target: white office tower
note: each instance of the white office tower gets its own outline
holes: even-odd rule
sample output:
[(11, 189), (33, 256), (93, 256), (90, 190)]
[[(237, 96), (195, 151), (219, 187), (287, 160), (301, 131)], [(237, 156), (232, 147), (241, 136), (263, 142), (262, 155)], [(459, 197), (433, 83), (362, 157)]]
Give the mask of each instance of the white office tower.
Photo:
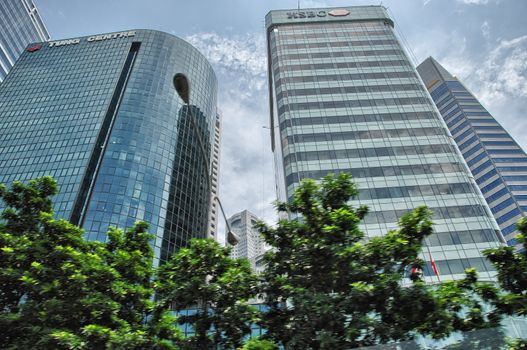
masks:
[(256, 215), (246, 210), (242, 211), (242, 212), (235, 214), (228, 219), (228, 221), (232, 231), (238, 236), (239, 241), (233, 248), (231, 255), (232, 258), (246, 258), (250, 261), (252, 269), (256, 269), (256, 262), (262, 255), (265, 251), (264, 243), (258, 231), (254, 226), (259, 219)]

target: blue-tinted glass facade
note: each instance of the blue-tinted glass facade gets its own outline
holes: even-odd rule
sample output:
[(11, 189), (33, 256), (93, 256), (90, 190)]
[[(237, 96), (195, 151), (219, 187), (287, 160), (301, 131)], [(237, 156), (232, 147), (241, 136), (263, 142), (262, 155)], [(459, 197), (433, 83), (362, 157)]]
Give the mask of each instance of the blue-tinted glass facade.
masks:
[[(443, 278), (459, 278), (467, 266), (477, 267), (483, 278), (493, 278), (492, 266), (482, 258), (482, 249), (498, 246), (502, 238), (493, 217), (448, 133), (429, 96), (394, 32), (393, 23), (382, 6), (359, 6), (339, 9), (302, 9), (271, 11), (266, 18), (267, 27), (272, 144), (274, 150), (278, 195), (281, 200), (289, 200), (301, 179), (308, 177), (318, 179), (328, 173), (351, 172), (361, 192), (352, 203), (366, 205), (371, 209), (363, 223), (363, 230), (371, 237), (384, 234), (395, 227), (399, 216), (424, 203), (434, 211), (435, 233), (426, 242)], [(428, 281), (435, 281), (430, 267), (424, 272)], [(428, 254), (422, 258), (429, 260)]]
[(49, 40), (49, 35), (41, 19), (40, 14), (32, 0), (8, 0), (6, 1), (0, 1), (0, 82), (2, 82), (8, 72), (24, 49), (25, 49), (28, 43)]
[(515, 226), (516, 221), (527, 214), (527, 156), (524, 151), (460, 81), (443, 68), (437, 61), (430, 57), (420, 64), (417, 69), (428, 89), (437, 107), (457, 144), (486, 200), (508, 244), (512, 246), (517, 245), (514, 236), (518, 233)]
[[(148, 30), (137, 30), (45, 43), (42, 48), (33, 52), (24, 52), (0, 88), (0, 182), (25, 181), (42, 175), (51, 175), (59, 182), (60, 194), (55, 197), (56, 216), (70, 219), (84, 228), (89, 239), (104, 240), (108, 226), (128, 227), (138, 220), (150, 222), (150, 230), (156, 237), (154, 244), (156, 258), (165, 259), (178, 247), (186, 244), (190, 237), (205, 237), (207, 230), (210, 195), (208, 177), (203, 153), (198, 146), (196, 137), (198, 132), (206, 144), (206, 161), (210, 163), (210, 153), (216, 119), (216, 100), (217, 82), (211, 66), (197, 50), (183, 40), (165, 33)], [(190, 109), (184, 105), (172, 86), (172, 77), (179, 72), (184, 73), (191, 83)], [(188, 120), (196, 117), (197, 131)]]

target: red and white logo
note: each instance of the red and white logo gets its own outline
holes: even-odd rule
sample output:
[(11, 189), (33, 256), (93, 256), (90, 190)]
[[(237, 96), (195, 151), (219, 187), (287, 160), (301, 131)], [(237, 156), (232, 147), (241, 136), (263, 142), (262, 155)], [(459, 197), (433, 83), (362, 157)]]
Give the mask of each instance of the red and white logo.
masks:
[(328, 12), (329, 15), (336, 17), (346, 16), (350, 14), (350, 11), (346, 9), (336, 9)]
[(43, 47), (42, 46), (41, 44), (37, 44), (33, 45), (27, 48), (26, 51), (30, 52), (34, 52), (39, 50)]

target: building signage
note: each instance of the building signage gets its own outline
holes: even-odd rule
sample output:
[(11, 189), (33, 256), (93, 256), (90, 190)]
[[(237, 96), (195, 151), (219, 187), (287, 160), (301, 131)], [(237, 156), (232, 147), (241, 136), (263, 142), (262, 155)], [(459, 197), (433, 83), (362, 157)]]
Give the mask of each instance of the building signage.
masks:
[[(108, 34), (91, 36), (86, 39), (87, 42), (91, 42), (109, 40), (111, 39), (131, 37), (135, 36), (135, 31), (124, 31), (126, 32), (121, 32)], [(49, 47), (55, 47), (68, 45), (72, 45), (80, 43), (81, 39), (77, 38), (75, 39), (70, 39), (55, 41), (49, 43)]]
[(297, 12), (288, 12), (287, 15), (287, 19), (296, 19), (309, 18), (322, 17), (326, 17), (326, 11), (299, 11)]
[(350, 14), (350, 11), (346, 9), (335, 9), (327, 13), (331, 16), (337, 17), (341, 17), (346, 16)]
[(322, 10), (318, 11), (308, 11), (288, 12), (287, 15), (287, 19), (301, 19), (306, 18), (325, 17), (328, 15), (335, 17), (341, 17), (346, 16), (350, 14), (350, 11), (346, 9), (335, 9), (328, 12)]
[(30, 52), (34, 52), (39, 50), (43, 47), (42, 46), (41, 44), (37, 44), (33, 45), (27, 48), (26, 51)]

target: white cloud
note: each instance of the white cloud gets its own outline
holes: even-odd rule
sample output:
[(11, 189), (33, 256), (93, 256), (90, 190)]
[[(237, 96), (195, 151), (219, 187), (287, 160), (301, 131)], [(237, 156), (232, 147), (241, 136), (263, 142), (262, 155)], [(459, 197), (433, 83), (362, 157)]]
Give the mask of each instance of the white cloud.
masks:
[(485, 5), (489, 3), (489, 0), (456, 0), (456, 1), (464, 4), (475, 5)]
[(490, 26), (488, 22), (489, 21), (484, 21), (480, 28), (482, 33), (482, 36), (487, 40), (491, 39), (490, 38)]
[(527, 64), (527, 35), (510, 40), (503, 40), (499, 42), (498, 46), (491, 51), (483, 65), (476, 70), (475, 74), (482, 85), (479, 89), (480, 93), (480, 98), (486, 102), (491, 103), (496, 100), (503, 100), (504, 98), (527, 97)]
[[(268, 130), (261, 127), (268, 124), (267, 67), (265, 39), (263, 33), (248, 33), (244, 35), (234, 35), (224, 36), (214, 32), (194, 34), (185, 38), (206, 56), (213, 66), (218, 76), (219, 91), (218, 102), (222, 115), (222, 142), (220, 172), (220, 197), (228, 216), (240, 211), (247, 209), (269, 222), (273, 222), (276, 216), (271, 204), (275, 199), (274, 171)], [(220, 222), (220, 228), (224, 225)]]
[(186, 37), (186, 40), (200, 50), (209, 60), (214, 65), (231, 70), (242, 71), (254, 75), (261, 75), (266, 73), (265, 41), (263, 36), (256, 33), (249, 33), (242, 36), (238, 35), (231, 37), (225, 37), (213, 32), (199, 33)]

